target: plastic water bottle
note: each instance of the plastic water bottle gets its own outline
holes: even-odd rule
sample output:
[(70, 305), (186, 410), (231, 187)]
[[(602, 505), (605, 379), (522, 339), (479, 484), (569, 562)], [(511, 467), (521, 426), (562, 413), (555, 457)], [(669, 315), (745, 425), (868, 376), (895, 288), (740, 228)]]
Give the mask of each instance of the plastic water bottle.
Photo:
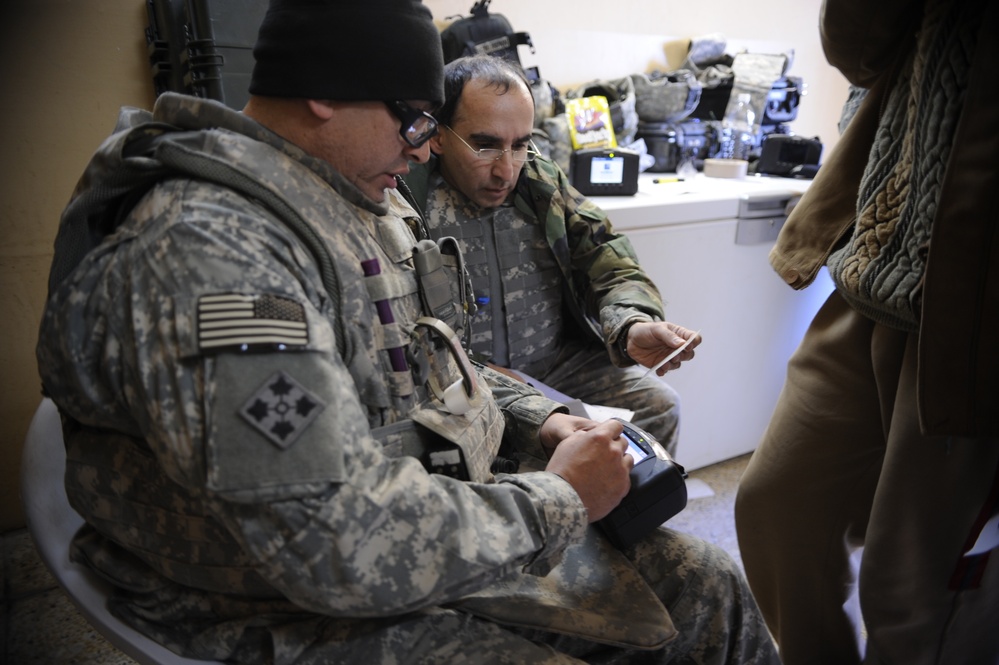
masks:
[(751, 152), (755, 145), (756, 139), (754, 128), (755, 114), (750, 105), (751, 96), (747, 93), (740, 93), (737, 99), (737, 103), (725, 117), (722, 122), (720, 147), (718, 156), (723, 159), (731, 159), (748, 160)]

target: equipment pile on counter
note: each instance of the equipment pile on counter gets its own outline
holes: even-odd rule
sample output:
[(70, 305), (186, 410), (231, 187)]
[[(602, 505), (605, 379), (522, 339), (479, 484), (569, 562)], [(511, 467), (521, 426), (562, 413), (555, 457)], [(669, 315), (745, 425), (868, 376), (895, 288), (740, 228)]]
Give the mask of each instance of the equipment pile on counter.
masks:
[[(592, 81), (560, 92), (533, 67), (524, 69), (535, 96), (536, 116), (535, 142), (540, 151), (556, 161), (576, 183), (583, 178), (573, 173), (574, 153), (599, 149), (631, 149), (641, 154), (641, 169), (653, 172), (690, 172), (703, 170), (704, 160), (719, 156), (723, 120), (740, 95), (747, 93), (755, 116), (755, 140), (749, 156), (749, 173), (813, 176), (823, 147), (818, 137), (798, 137), (788, 126), (795, 119), (805, 90), (802, 78), (788, 75), (794, 53), (726, 53), (727, 39), (718, 33), (664, 45), (664, 50), (672, 49), (680, 64), (669, 71), (623, 72), (620, 78)], [(520, 64), (517, 46), (523, 44), (535, 48), (527, 32), (515, 32), (503, 15), (488, 13), (489, 0), (478, 0), (472, 8), (470, 17), (460, 17), (442, 30), (446, 61), (471, 53), (486, 53), (508, 58)], [(597, 127), (601, 116), (613, 129), (601, 144), (580, 140), (580, 136), (589, 139), (600, 132), (580, 131)], [(594, 109), (606, 109), (606, 116), (594, 115)]]

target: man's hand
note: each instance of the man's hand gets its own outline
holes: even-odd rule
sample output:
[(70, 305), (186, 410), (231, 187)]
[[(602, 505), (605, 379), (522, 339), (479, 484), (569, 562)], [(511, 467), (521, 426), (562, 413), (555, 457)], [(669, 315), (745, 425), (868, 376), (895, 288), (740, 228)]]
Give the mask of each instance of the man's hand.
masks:
[[(575, 418), (586, 425), (582, 428), (572, 429), (570, 434), (559, 442), (552, 453), (546, 471), (555, 473), (567, 481), (576, 491), (588, 512), (588, 521), (592, 523), (604, 517), (619, 504), (630, 489), (629, 473), (634, 464), (633, 458), (626, 453), (627, 444), (621, 436), (623, 429), (621, 422), (610, 420), (598, 424), (581, 418)], [(565, 425), (575, 427), (574, 423)]]
[(676, 324), (665, 322), (637, 322), (628, 328), (627, 351), (628, 355), (639, 364), (646, 367), (652, 367), (693, 336), (697, 336), (685, 349), (655, 372), (660, 376), (664, 375), (667, 371), (679, 368), (683, 362), (691, 360), (694, 356), (694, 348), (702, 342), (701, 336)]
[(552, 413), (544, 422), (540, 430), (540, 435), (542, 446), (550, 458), (557, 445), (576, 431), (590, 429), (596, 426), (597, 422), (589, 419), (562, 413)]

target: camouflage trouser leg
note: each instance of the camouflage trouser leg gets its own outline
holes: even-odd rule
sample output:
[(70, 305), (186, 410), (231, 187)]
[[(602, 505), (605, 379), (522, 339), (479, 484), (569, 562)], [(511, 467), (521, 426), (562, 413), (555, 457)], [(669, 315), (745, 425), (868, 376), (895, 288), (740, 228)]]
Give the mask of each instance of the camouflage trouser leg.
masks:
[[(454, 610), (435, 609), (388, 619), (342, 622), (331, 619), (323, 619), (311, 636), (311, 643), (297, 657), (290, 660), (275, 659), (275, 664), (282, 663), (297, 665), (328, 665), (352, 663), (374, 665), (579, 665), (579, 660), (559, 653), (550, 646), (532, 641), (491, 622)], [(236, 662), (260, 662), (258, 650), (255, 660)]]
[(634, 424), (648, 432), (660, 442), (671, 455), (675, 455), (679, 433), (679, 395), (672, 387), (658, 377), (652, 375), (634, 389), (629, 388), (646, 373), (646, 368), (638, 366), (620, 368), (613, 365), (605, 349), (597, 345), (569, 343), (560, 353), (551, 370), (544, 374), (535, 374), (537, 378), (553, 388), (585, 403), (628, 409), (635, 412)]
[(299, 665), (334, 663), (484, 665), (554, 665), (585, 662), (599, 664), (744, 665), (780, 665), (767, 629), (737, 565), (722, 549), (690, 536), (662, 528), (625, 552), (668, 609), (679, 636), (663, 648), (655, 651), (632, 650), (544, 631), (502, 626), (455, 611), (433, 610), (390, 619), (344, 622), (324, 618), (306, 631), (300, 623), (281, 639), (280, 629), (270, 629), (275, 643), (295, 643), (308, 634), (312, 643), (291, 660), (274, 659)]
[(776, 650), (740, 568), (724, 550), (694, 537), (667, 529), (661, 528), (624, 552), (667, 608), (678, 633), (677, 638), (662, 649), (654, 651), (629, 650), (538, 631), (519, 631), (533, 640), (551, 645), (558, 651), (594, 664), (749, 665), (780, 665)]

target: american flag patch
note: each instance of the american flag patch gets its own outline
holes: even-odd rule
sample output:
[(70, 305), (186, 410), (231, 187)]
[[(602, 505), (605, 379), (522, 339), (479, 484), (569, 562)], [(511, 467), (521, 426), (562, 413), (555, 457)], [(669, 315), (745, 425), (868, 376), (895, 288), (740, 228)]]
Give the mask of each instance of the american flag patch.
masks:
[(198, 301), (198, 343), (201, 350), (215, 350), (226, 347), (247, 348), (260, 345), (283, 347), (290, 346), (300, 347), (307, 345), (309, 340), (303, 305), (291, 298), (267, 294), (259, 295), (217, 294), (200, 297)]

